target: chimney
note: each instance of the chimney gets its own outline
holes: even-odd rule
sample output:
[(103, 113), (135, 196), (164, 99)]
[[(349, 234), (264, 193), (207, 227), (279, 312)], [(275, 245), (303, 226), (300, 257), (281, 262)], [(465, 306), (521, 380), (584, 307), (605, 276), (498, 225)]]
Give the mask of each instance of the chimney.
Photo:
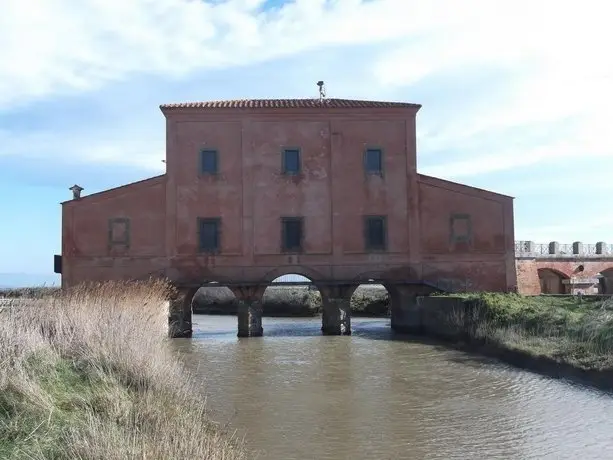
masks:
[(81, 193), (84, 189), (78, 185), (76, 185), (76, 184), (69, 188), (73, 193), (73, 200), (77, 200), (81, 198)]

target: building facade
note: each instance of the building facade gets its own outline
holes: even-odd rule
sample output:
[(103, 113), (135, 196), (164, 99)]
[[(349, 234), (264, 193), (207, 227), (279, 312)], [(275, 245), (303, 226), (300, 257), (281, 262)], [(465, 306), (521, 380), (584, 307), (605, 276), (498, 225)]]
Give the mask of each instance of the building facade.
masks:
[[(319, 285), (355, 285), (368, 281), (432, 286), (451, 291), (481, 290), (504, 291), (516, 289), (513, 214), (513, 198), (417, 173), (416, 120), (419, 104), (331, 99), (286, 100), (248, 100), (161, 105), (166, 121), (166, 174), (81, 198), (79, 189), (73, 190), (75, 199), (63, 203), (61, 272), (63, 288), (89, 281), (165, 277), (180, 286), (196, 286), (212, 281), (227, 285), (264, 287), (277, 277), (290, 273), (302, 274)], [(258, 297), (237, 289), (237, 296)]]

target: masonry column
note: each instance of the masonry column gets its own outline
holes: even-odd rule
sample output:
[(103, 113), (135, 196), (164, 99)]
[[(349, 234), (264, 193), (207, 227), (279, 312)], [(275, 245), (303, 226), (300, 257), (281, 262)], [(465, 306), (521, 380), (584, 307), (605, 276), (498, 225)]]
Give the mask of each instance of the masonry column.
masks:
[(175, 292), (169, 300), (168, 317), (169, 323), (168, 334), (170, 338), (192, 338), (192, 299), (199, 288), (182, 288), (176, 287)]
[(417, 297), (427, 295), (435, 291), (428, 286), (400, 285), (394, 285), (387, 287), (390, 297), (391, 328), (394, 332), (419, 334), (422, 330), (421, 310), (417, 302)]
[(322, 297), (323, 310), (322, 315), (322, 326), (321, 330), (324, 335), (351, 335), (350, 299), (357, 286), (353, 285), (335, 285), (333, 286), (327, 286), (320, 289)]
[(238, 330), (237, 337), (259, 337), (263, 335), (262, 318), (262, 298), (266, 286), (240, 286), (231, 288), (237, 298), (238, 306)]

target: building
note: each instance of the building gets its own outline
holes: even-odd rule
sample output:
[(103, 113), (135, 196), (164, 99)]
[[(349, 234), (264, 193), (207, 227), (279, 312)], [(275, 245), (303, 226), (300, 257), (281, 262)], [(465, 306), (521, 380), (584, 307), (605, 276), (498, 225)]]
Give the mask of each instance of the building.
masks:
[(598, 294), (613, 295), (613, 245), (600, 242), (593, 244), (584, 244), (580, 242), (575, 242), (571, 244), (563, 244), (553, 241), (549, 243), (535, 243), (531, 241), (517, 241), (516, 246), (516, 262), (518, 285), (518, 292), (527, 295), (552, 294)]
[(180, 286), (192, 288), (211, 281), (230, 286), (238, 297), (254, 303), (262, 288), (281, 275), (298, 272), (316, 282), (325, 298), (345, 298), (354, 286), (369, 280), (391, 285), (429, 286), (451, 291), (481, 290), (506, 291), (517, 289), (514, 251), (513, 198), (417, 173), (416, 116), (421, 106), (412, 103), (324, 99), (248, 100), (170, 104), (160, 106), (166, 120), (166, 174), (83, 197), (79, 186), (72, 187), (74, 199), (63, 203), (62, 254), (57, 261), (64, 288), (88, 281), (146, 278), (152, 276), (165, 276)]

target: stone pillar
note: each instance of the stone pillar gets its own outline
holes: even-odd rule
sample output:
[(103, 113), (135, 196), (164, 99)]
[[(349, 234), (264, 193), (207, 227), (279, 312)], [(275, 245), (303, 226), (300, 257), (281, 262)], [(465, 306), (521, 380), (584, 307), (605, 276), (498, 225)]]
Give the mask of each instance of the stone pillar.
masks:
[(421, 313), (417, 301), (418, 293), (415, 292), (402, 286), (389, 287), (390, 295), (390, 305), (391, 329), (396, 332), (403, 333), (420, 333), (422, 328)]
[(191, 338), (193, 333), (192, 326), (192, 303), (193, 297), (198, 288), (177, 288), (175, 293), (169, 301), (168, 314), (169, 325), (168, 332), (169, 338)]
[(596, 245), (596, 254), (598, 255), (602, 255), (607, 253), (607, 244), (604, 242), (597, 242)]
[(573, 242), (572, 246), (573, 248), (573, 254), (576, 255), (580, 255), (584, 253), (584, 249), (583, 244), (582, 242), (575, 241), (577, 242)]
[(321, 330), (324, 335), (351, 335), (350, 299), (338, 298), (330, 298), (323, 301), (322, 322), (322, 326)]
[(422, 309), (417, 300), (419, 296), (428, 296), (437, 290), (427, 285), (410, 285), (396, 284), (387, 287), (390, 297), (391, 329), (396, 332), (403, 333), (419, 334), (423, 332)]
[(549, 254), (551, 255), (560, 253), (559, 252), (559, 244), (557, 241), (553, 241), (549, 243)]
[(321, 330), (324, 335), (351, 335), (351, 326), (350, 303), (351, 297), (358, 285), (334, 285), (320, 288), (322, 296), (322, 326)]
[(233, 286), (231, 288), (238, 302), (238, 328), (237, 337), (259, 337), (263, 335), (262, 318), (262, 299), (266, 286), (252, 285), (245, 285), (243, 286)]
[(250, 299), (245, 300), (240, 298), (238, 301), (238, 337), (260, 337), (263, 335), (262, 319), (262, 305), (260, 300)]

